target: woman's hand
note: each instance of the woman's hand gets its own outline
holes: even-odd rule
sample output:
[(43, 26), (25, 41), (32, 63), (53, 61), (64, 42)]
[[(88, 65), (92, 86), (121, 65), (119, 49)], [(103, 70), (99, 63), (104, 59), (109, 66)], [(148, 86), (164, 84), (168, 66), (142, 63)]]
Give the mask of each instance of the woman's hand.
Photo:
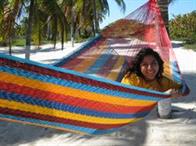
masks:
[(164, 92), (167, 93), (171, 96), (170, 97), (174, 98), (175, 97), (179, 97), (183, 95), (179, 92), (179, 90), (174, 89), (170, 89)]

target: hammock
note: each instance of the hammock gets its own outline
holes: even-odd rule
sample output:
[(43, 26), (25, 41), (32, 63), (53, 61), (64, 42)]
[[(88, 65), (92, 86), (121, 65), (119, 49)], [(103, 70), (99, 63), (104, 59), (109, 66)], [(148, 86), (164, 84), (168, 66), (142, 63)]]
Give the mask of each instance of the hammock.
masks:
[(0, 54), (0, 119), (16, 122), (19, 122), (69, 131), (77, 132), (85, 134), (106, 134), (117, 130), (124, 126), (142, 119), (156, 106), (157, 102), (170, 96), (168, 94), (123, 84), (119, 82), (122, 78), (127, 67), (131, 66), (132, 59), (139, 50), (144, 47), (150, 47), (158, 51), (165, 63), (164, 72), (166, 76), (182, 85), (182, 91), (185, 96), (189, 93), (189, 89), (181, 76), (173, 50), (157, 5), (155, 0), (151, 0), (139, 8), (123, 19), (119, 20), (104, 28), (100, 34), (85, 44), (72, 54), (54, 65), (47, 65), (3, 54)]

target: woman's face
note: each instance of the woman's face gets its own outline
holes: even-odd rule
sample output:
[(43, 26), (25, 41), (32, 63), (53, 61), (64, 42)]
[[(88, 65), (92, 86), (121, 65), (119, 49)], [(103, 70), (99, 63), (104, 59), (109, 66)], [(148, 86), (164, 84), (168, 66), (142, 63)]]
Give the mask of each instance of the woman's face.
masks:
[(150, 55), (146, 56), (145, 56), (140, 65), (141, 72), (146, 80), (153, 80), (155, 79), (157, 74), (159, 70), (159, 66), (158, 62), (154, 56)]

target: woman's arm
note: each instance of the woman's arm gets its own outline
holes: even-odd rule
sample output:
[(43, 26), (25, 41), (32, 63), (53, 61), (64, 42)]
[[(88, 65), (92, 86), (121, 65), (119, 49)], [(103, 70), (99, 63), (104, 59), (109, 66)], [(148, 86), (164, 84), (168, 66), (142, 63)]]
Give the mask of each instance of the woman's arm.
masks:
[(169, 97), (173, 97), (172, 98), (183, 96), (182, 92), (181, 92), (180, 88), (178, 89), (170, 89), (164, 92), (167, 93), (171, 96)]

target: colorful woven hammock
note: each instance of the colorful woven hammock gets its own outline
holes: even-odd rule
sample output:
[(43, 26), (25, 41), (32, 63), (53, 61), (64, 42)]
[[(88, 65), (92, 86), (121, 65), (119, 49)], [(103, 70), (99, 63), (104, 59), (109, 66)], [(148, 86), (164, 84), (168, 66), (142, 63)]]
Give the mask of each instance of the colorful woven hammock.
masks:
[[(182, 85), (182, 91), (186, 96), (189, 90), (181, 75), (167, 34), (161, 18), (159, 9), (156, 4), (155, 0), (150, 1), (132, 13), (124, 19), (119, 20), (105, 28), (100, 35), (96, 37), (84, 45), (78, 50), (54, 65), (46, 65), (10, 56), (0, 53), (0, 119), (5, 120), (43, 126), (82, 133), (89, 134), (103, 134), (115, 131), (125, 125), (135, 122), (144, 118), (153, 108), (159, 100), (170, 97), (167, 94), (155, 91), (122, 84), (119, 82), (123, 75), (125, 69), (131, 65), (132, 57), (143, 47), (151, 47), (160, 53), (165, 62), (165, 75)], [(142, 14), (142, 18), (137, 16), (138, 13)]]

